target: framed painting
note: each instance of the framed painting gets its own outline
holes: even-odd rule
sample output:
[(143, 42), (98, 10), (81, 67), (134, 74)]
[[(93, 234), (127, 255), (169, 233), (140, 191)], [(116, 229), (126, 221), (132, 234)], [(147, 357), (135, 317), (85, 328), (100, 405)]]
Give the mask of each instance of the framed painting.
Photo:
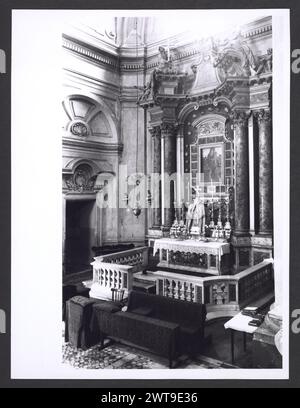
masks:
[(224, 146), (223, 142), (218, 144), (208, 144), (199, 146), (199, 161), (200, 159), (199, 166), (200, 172), (203, 176), (204, 183), (209, 183), (216, 184), (220, 183), (224, 184)]

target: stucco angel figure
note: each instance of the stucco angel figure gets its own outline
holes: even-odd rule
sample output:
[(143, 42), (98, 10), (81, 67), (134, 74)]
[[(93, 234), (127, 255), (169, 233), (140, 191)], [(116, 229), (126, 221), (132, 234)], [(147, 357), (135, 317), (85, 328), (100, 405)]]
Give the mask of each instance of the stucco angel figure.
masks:
[(173, 65), (171, 60), (170, 57), (170, 49), (166, 50), (164, 47), (160, 46), (159, 49), (159, 64), (157, 70), (159, 72), (167, 72), (171, 69), (173, 69)]

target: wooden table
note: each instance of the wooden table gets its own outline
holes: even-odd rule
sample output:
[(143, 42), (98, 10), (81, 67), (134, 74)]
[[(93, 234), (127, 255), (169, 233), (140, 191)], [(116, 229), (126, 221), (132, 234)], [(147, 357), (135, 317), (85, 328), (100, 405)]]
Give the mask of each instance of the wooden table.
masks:
[(244, 336), (244, 351), (248, 350), (247, 349), (247, 334), (249, 334), (253, 335), (258, 328), (259, 327), (251, 326), (250, 327), (249, 322), (253, 320), (253, 317), (245, 316), (241, 312), (235, 316), (227, 322), (224, 325), (225, 329), (229, 329), (231, 332), (231, 348), (232, 362), (233, 366), (235, 364), (234, 341), (235, 333), (236, 331), (241, 332), (243, 332)]

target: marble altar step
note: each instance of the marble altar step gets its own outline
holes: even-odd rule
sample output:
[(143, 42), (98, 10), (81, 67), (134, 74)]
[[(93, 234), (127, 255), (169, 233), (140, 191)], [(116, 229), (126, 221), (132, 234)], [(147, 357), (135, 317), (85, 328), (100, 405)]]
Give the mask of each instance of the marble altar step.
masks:
[(156, 266), (150, 269), (153, 269), (150, 271), (155, 273), (156, 271), (173, 273), (176, 274), (180, 275), (181, 274), (198, 277), (211, 277), (212, 275), (208, 273), (200, 272), (202, 273), (187, 270), (179, 269), (181, 268), (176, 269), (163, 266), (160, 266), (158, 269), (158, 266)]

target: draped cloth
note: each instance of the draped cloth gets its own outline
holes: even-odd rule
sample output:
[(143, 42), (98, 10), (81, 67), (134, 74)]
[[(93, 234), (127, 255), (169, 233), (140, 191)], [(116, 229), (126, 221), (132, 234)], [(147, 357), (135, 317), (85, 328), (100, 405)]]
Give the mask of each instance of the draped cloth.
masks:
[(79, 296), (75, 296), (67, 302), (66, 311), (66, 320), (65, 341), (71, 343), (74, 347), (79, 348), (85, 349), (91, 346), (93, 341), (92, 336), (92, 329), (91, 325), (92, 315), (92, 306), (98, 300)]
[(216, 242), (204, 242), (193, 240), (187, 240), (179, 241), (175, 239), (167, 238), (164, 238), (155, 240), (154, 245), (154, 255), (158, 251), (164, 249), (169, 251), (189, 253), (203, 254), (219, 256), (218, 257), (220, 260), (223, 255), (230, 253), (230, 246), (228, 243)]

